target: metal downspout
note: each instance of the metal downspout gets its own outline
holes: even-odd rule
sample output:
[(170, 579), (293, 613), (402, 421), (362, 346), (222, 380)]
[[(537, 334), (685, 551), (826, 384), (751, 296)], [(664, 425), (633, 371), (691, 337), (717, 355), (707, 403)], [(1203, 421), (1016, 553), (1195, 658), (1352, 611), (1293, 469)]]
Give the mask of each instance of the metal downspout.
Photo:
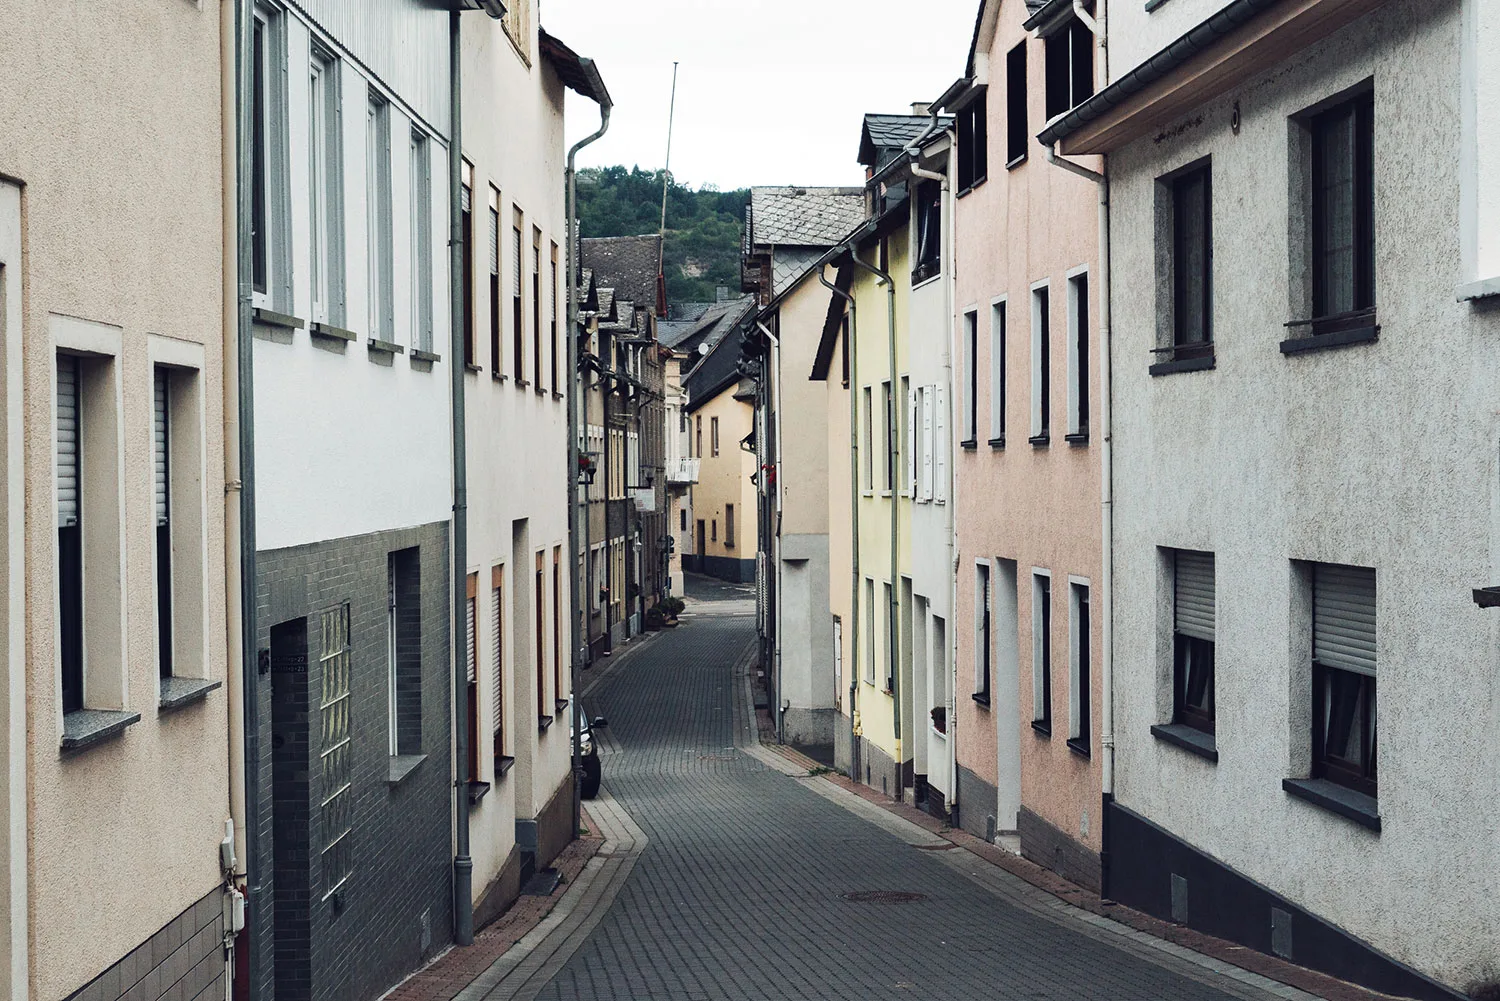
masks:
[(450, 94), (449, 197), (450, 237), (450, 272), (455, 278), (450, 283), (450, 359), (453, 442), (452, 455), (453, 503), (452, 622), (455, 755), (454, 812), (455, 822), (454, 889), (454, 941), (465, 947), (473, 943), (472, 862), (469, 852), (468, 758), (469, 753), (467, 673), (459, 666), (466, 663), (468, 651), (467, 596), (467, 499), (465, 365), (463, 280), (463, 232), (461, 211), (462, 159), (461, 104), (462, 82), (460, 13), (452, 11), (449, 22)]
[[(572, 724), (571, 747), (572, 769), (572, 834), (576, 837), (581, 825), (581, 791), (580, 786), (582, 709), (579, 695), (582, 665), (588, 657), (584, 579), (588, 571), (587, 541), (588, 511), (579, 512), (580, 451), (579, 447), (580, 407), (586, 407), (587, 397), (582, 385), (583, 372), (579, 362), (578, 333), (578, 238), (576, 192), (576, 157), (581, 150), (604, 136), (609, 127), (612, 105), (591, 59), (581, 59), (581, 65), (596, 85), (595, 98), (600, 101), (601, 124), (598, 130), (569, 149), (565, 168), (566, 208), (567, 363), (568, 367), (567, 492), (569, 512), (568, 546), (571, 560), (573, 653), (570, 671)], [(581, 568), (579, 552), (580, 520), (585, 534), (585, 549)], [(587, 505), (587, 487), (582, 494)]]
[(872, 274), (888, 288), (888, 344), (890, 396), (885, 417), (887, 428), (887, 459), (892, 476), (890, 504), (890, 555), (891, 597), (888, 612), (888, 656), (891, 667), (895, 752), (895, 764), (897, 772), (897, 800), (904, 800), (904, 761), (901, 731), (902, 724), (899, 649), (899, 493), (894, 482), (900, 459), (894, 410), (897, 380), (896, 319), (896, 294), (893, 280), (887, 272), (862, 260), (851, 246), (850, 257), (854, 263)]
[[(779, 339), (761, 320), (755, 319), (756, 326), (769, 341), (770, 347), (767, 377), (771, 380), (770, 401), (774, 431), (768, 426), (768, 445), (772, 446), (773, 452), (770, 462), (775, 478), (774, 503), (775, 521), (767, 530), (775, 566), (779, 572), (780, 536), (780, 522), (783, 509), (783, 483), (780, 467), (782, 455), (782, 410)], [(782, 589), (776, 586), (774, 598), (775, 615), (773, 659), (775, 667), (777, 700), (785, 705), (782, 672), (781, 626), (783, 621), (781, 605)], [(784, 742), (784, 711), (779, 711), (776, 715), (778, 740)], [(768, 579), (774, 579), (772, 573), (768, 572)]]
[[(260, 739), (256, 543), (253, 365), (252, 185), (250, 52), (253, 17), (250, 0), (237, 0), (235, 7), (236, 255), (237, 297), (233, 373), (238, 431), (236, 442), (238, 465), (239, 657), (247, 780), (244, 784), (244, 854), (242, 862), (246, 872), (247, 914), (258, 919), (263, 905), (260, 845)], [(261, 949), (252, 940), (248, 958), (248, 979), (251, 999), (259, 1001), (262, 976)], [(260, 931), (271, 932), (270, 913)]]
[(857, 398), (853, 388), (857, 369), (857, 303), (853, 296), (828, 280), (821, 266), (818, 272), (819, 282), (846, 302), (850, 317), (849, 330), (846, 335), (849, 358), (849, 390), (851, 476), (850, 483), (851, 505), (850, 519), (852, 539), (851, 552), (851, 585), (850, 628), (848, 649), (853, 652), (844, 665), (849, 677), (850, 778), (859, 781), (856, 773), (858, 728), (857, 715), (859, 672), (860, 601), (859, 514), (859, 436), (857, 432)]
[[(242, 490), (240, 463), (238, 402), (239, 260), (238, 128), (229, 126), (238, 120), (238, 3), (232, 17), (221, 11), (220, 33), (221, 109), (222, 203), (222, 321), (221, 392), (224, 456), (224, 510), (226, 691), (228, 702), (228, 785), (234, 865), (224, 876), (231, 885), (243, 888), (249, 859), (247, 854), (245, 725), (246, 721), (244, 637), (242, 614), (240, 505)], [(236, 932), (226, 927), (224, 935), (226, 980), (232, 989), (236, 959)]]

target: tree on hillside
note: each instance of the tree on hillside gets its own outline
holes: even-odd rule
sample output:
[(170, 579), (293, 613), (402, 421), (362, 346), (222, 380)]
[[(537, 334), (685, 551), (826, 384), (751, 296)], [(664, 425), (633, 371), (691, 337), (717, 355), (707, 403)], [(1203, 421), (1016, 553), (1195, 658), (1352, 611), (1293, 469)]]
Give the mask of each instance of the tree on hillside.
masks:
[[(713, 301), (718, 286), (727, 286), (737, 293), (739, 282), (740, 248), (744, 210), (750, 195), (746, 189), (722, 192), (708, 184), (695, 190), (674, 180), (668, 189), (665, 264), (668, 299), (673, 302)], [(658, 232), (661, 220), (662, 172), (615, 166), (579, 170), (577, 181), (578, 209), (582, 237), (636, 236)]]

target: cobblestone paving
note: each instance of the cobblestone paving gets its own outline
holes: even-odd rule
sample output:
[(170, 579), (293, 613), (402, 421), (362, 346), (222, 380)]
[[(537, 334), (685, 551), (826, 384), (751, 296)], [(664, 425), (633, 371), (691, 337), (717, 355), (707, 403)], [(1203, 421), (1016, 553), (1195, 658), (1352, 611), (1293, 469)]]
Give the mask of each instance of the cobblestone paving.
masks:
[[(746, 718), (734, 667), (753, 641), (753, 618), (715, 614), (707, 603), (622, 670), (602, 680), (587, 708), (610, 719), (603, 763), (605, 785), (646, 832), (650, 843), (609, 912), (541, 995), (542, 1001), (737, 1001), (741, 999), (1097, 999), (1101, 1001), (1229, 1001), (1230, 995), (1030, 913), (991, 894), (940, 861), (846, 811), (740, 751)], [(847, 903), (840, 894), (871, 889), (924, 894), (918, 903)]]

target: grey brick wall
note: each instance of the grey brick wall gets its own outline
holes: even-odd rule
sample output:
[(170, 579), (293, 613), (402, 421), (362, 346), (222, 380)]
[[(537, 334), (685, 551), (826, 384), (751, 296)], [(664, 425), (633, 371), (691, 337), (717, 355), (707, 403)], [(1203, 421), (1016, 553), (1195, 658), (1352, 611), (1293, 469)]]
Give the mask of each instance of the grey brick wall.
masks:
[[(272, 627), (306, 620), (307, 670), (300, 683), (272, 671), (260, 675), (260, 745), (254, 778), (260, 788), (259, 857), (251, 862), (260, 878), (262, 904), (249, 918), (260, 996), (281, 1001), (324, 1001), (376, 997), (451, 941), (451, 832), (449, 524), (445, 522), (258, 554), (259, 649), (270, 650)], [(322, 846), (318, 645), (320, 612), (348, 603), (350, 614), (350, 771), (352, 816), (350, 876), (334, 894), (324, 888), (319, 851)], [(398, 605), (411, 610), (411, 621), (402, 613), (397, 643), (404, 669), (419, 659), (419, 717), (403, 726), (402, 751), (414, 732), (425, 760), (396, 785), (390, 783), (387, 602), (391, 556), (400, 552), (415, 572), (398, 575)], [(278, 802), (274, 745), (279, 737), (284, 758), (291, 733), (307, 734), (306, 775), (284, 762)], [(301, 719), (281, 708), (282, 734), (273, 734), (273, 692), (279, 682), (289, 698), (301, 687), (306, 710)], [(277, 964), (293, 965), (278, 977)]]
[(221, 1001), (225, 991), (226, 964), (223, 948), (223, 909), (221, 889), (215, 888), (127, 955), (69, 997), (68, 1001)]

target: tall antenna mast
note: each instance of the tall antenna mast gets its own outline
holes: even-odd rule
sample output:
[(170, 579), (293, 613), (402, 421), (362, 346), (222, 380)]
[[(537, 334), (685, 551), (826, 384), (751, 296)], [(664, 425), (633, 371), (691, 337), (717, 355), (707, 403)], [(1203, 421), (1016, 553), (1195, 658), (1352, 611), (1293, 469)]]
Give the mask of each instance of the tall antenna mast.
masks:
[(665, 227), (668, 196), (671, 178), (670, 161), (673, 131), (675, 119), (675, 95), (679, 63), (674, 60), (667, 140), (666, 159), (663, 175), (663, 188), (659, 237), (658, 306), (658, 315), (666, 315), (664, 264), (665, 250)]

